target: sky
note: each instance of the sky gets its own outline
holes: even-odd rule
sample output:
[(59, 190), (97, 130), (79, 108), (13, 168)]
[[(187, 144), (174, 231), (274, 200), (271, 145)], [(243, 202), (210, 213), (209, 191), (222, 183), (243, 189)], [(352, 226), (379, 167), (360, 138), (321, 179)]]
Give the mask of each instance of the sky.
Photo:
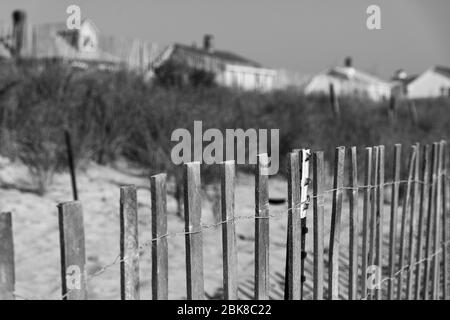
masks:
[[(12, 10), (20, 8), (26, 10), (30, 21), (36, 23), (67, 21), (66, 7), (77, 4), (81, 9), (82, 18), (91, 18), (102, 33), (140, 38), (164, 44), (176, 42), (201, 45), (203, 34), (214, 34), (216, 48), (235, 52), (270, 67), (288, 69), (311, 75), (334, 65), (342, 65), (346, 56), (352, 56), (354, 66), (388, 79), (398, 69), (403, 68), (410, 74), (419, 73), (436, 64), (450, 66), (450, 0), (231, 0), (41, 0), (0, 0), (0, 21), (9, 22)], [(381, 8), (381, 30), (370, 30), (366, 27), (367, 7), (374, 4)]]

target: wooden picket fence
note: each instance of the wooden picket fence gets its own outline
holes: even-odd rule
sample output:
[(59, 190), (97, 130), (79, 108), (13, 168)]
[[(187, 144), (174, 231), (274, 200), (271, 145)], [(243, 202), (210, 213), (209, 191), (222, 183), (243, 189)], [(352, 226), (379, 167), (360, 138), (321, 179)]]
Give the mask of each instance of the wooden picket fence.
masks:
[[(335, 148), (333, 188), (325, 190), (324, 152), (299, 149), (289, 152), (287, 174), (288, 192), (286, 260), (284, 299), (295, 300), (306, 299), (304, 292), (306, 251), (305, 246), (306, 236), (313, 236), (312, 299), (342, 299), (341, 258), (342, 248), (341, 241), (343, 201), (344, 191), (349, 193), (349, 237), (348, 256), (348, 299), (448, 299), (448, 199), (449, 188), (447, 143), (442, 141), (421, 147), (417, 144), (410, 148), (406, 179), (401, 180), (401, 145), (394, 145), (393, 180), (385, 183), (385, 146), (365, 147), (364, 185), (358, 185), (357, 149), (353, 147), (346, 151), (345, 147)], [(138, 217), (136, 187), (131, 185), (120, 187), (120, 254), (114, 264), (120, 264), (121, 299), (139, 299), (139, 258), (141, 249), (151, 246), (152, 262), (152, 299), (168, 299), (168, 237), (184, 236), (186, 248), (186, 276), (187, 300), (205, 299), (202, 233), (206, 228), (222, 228), (223, 272), (223, 299), (239, 299), (239, 277), (235, 225), (243, 217), (235, 216), (235, 161), (227, 161), (221, 164), (221, 222), (207, 226), (201, 224), (201, 191), (200, 164), (196, 162), (184, 164), (184, 193), (185, 229), (183, 233), (168, 234), (166, 195), (166, 174), (151, 176), (151, 197), (152, 239), (144, 244), (138, 244)], [(94, 275), (87, 275), (82, 206), (79, 201), (58, 204), (60, 237), (62, 299), (88, 299), (87, 284), (90, 277), (98, 275), (112, 265), (105, 266)], [(269, 225), (270, 219), (267, 165), (268, 154), (259, 154), (257, 160), (255, 175), (255, 214), (251, 218), (255, 224), (255, 244), (254, 299), (269, 299), (270, 290), (269, 255)], [(21, 298), (15, 291), (14, 252), (11, 213), (1, 213), (0, 221), (0, 299)], [(328, 192), (332, 194), (330, 234), (324, 232), (325, 196)], [(390, 213), (384, 211), (385, 187), (390, 185), (391, 193)], [(313, 233), (308, 232), (305, 222), (312, 207)], [(344, 171), (348, 153), (348, 185), (345, 185)], [(324, 248), (325, 235), (330, 240), (327, 255)], [(389, 221), (389, 232), (385, 232), (383, 221)], [(359, 205), (360, 195), (363, 201), (362, 212)]]

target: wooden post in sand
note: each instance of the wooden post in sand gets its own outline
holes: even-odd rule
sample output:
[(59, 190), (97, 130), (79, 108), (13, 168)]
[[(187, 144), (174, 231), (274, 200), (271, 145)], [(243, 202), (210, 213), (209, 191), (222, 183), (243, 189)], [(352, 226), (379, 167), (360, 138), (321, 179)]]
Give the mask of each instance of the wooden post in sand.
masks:
[(10, 212), (0, 213), (0, 282), (0, 300), (15, 300), (14, 290), (15, 292), (15, 276), (14, 253), (13, 235), (12, 226), (12, 220)]
[(61, 271), (62, 293), (64, 300), (83, 300), (87, 299), (87, 281), (86, 266), (85, 243), (84, 232), (83, 215), (81, 203), (77, 201), (62, 203), (58, 205), (59, 217), (60, 243), (61, 255)]

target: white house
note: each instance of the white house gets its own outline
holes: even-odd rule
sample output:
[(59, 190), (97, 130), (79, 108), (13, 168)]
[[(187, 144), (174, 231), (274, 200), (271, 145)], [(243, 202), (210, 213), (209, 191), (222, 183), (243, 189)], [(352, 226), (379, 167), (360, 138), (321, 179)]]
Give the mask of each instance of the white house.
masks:
[(355, 69), (351, 64), (351, 60), (347, 59), (344, 67), (335, 67), (324, 71), (311, 78), (306, 85), (304, 91), (306, 95), (315, 94), (324, 94), (328, 95), (330, 92), (330, 87), (333, 86), (334, 91), (337, 96), (353, 96), (371, 99), (371, 100), (378, 101), (389, 99), (391, 95), (392, 84), (362, 71)]
[(274, 79), (276, 71), (271, 69), (259, 67), (249, 66), (238, 64), (225, 64), (222, 72), (217, 77), (217, 82), (223, 86), (240, 88), (246, 90), (257, 90), (268, 91), (274, 89)]
[(439, 66), (434, 66), (423, 73), (407, 84), (407, 97), (411, 99), (429, 98), (433, 98), (445, 96), (450, 97), (450, 68)]
[(116, 69), (124, 67), (135, 71), (146, 72), (155, 58), (160, 54), (157, 44), (139, 39), (116, 37), (102, 34), (91, 20), (87, 19), (83, 20), (79, 29), (68, 29), (65, 22), (50, 23), (33, 25), (27, 22), (26, 12), (15, 10), (10, 28), (2, 27), (0, 35), (0, 58), (9, 59), (16, 57), (38, 60), (58, 60), (63, 61), (73, 66), (82, 68), (95, 67), (103, 69)]
[(184, 66), (192, 70), (198, 70), (212, 73), (217, 84), (227, 87), (232, 87), (247, 90), (255, 90), (268, 91), (273, 89), (276, 71), (272, 69), (264, 67), (260, 64), (254, 61), (228, 51), (216, 50), (213, 45), (213, 37), (210, 35), (205, 35), (204, 40), (203, 47), (191, 46), (180, 44), (173, 44), (168, 46), (155, 61), (153, 67), (155, 70), (170, 62)]

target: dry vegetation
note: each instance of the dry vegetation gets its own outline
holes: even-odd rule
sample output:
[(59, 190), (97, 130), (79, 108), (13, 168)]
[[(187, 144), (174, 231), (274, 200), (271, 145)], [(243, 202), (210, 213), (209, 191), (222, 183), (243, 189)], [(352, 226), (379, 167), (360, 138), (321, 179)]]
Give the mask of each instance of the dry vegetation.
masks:
[[(87, 160), (93, 160), (101, 164), (107, 164), (120, 157), (154, 172), (166, 171), (177, 177), (179, 169), (170, 164), (170, 150), (173, 145), (170, 141), (171, 132), (178, 127), (192, 130), (194, 120), (202, 120), (204, 130), (211, 127), (222, 129), (229, 128), (280, 128), (280, 145), (281, 159), (291, 148), (305, 146), (317, 150), (325, 150), (328, 157), (333, 155), (332, 149), (339, 145), (366, 146), (380, 144), (387, 145), (389, 158), (392, 143), (402, 143), (427, 142), (450, 137), (450, 100), (416, 101), (417, 120), (413, 121), (407, 103), (400, 104), (395, 119), (388, 118), (389, 102), (378, 104), (365, 101), (341, 100), (341, 117), (334, 117), (326, 97), (306, 97), (296, 91), (279, 91), (271, 93), (243, 92), (214, 87), (198, 86), (168, 87), (166, 83), (147, 83), (137, 76), (123, 72), (81, 72), (56, 64), (51, 64), (46, 68), (0, 64), (0, 129), (1, 135), (0, 154), (12, 159), (18, 159), (28, 167), (38, 192), (43, 193), (51, 180), (54, 172), (66, 169), (64, 130), (70, 130), (77, 162), (80, 167)], [(215, 175), (209, 174), (211, 168), (205, 168), (205, 182)]]

